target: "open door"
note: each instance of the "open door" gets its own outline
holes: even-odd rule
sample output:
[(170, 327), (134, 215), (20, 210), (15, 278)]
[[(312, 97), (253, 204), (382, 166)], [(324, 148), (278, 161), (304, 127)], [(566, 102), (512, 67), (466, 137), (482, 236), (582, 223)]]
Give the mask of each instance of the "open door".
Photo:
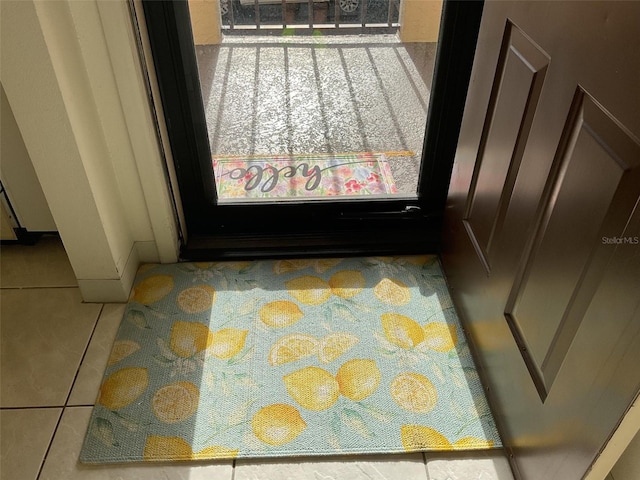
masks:
[(444, 264), (459, 312), (466, 321), (484, 371), (499, 423), (523, 480), (580, 479), (585, 475), (635, 397), (640, 387), (640, 146), (640, 43), (638, 2), (486, 2), (445, 215)]

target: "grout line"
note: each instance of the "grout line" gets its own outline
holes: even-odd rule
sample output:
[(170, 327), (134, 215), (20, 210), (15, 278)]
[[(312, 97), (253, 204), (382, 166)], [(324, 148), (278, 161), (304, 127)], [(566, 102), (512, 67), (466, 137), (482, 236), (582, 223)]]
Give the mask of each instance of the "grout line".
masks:
[(89, 338), (81, 359), (76, 370), (75, 375), (64, 404), (65, 407), (70, 406), (68, 403), (76, 383), (79, 372), (82, 366), (88, 351), (90, 345), (93, 338), (102, 314), (104, 310), (105, 304), (102, 304), (95, 321), (91, 334)]
[(429, 480), (429, 476), (427, 464), (427, 459), (426, 452), (424, 451), (422, 451), (423, 465), (424, 465), (425, 475), (426, 480)]
[[(69, 406), (67, 405), (74, 387), (76, 383), (79, 372), (82, 366), (94, 335), (99, 321), (104, 309), (104, 305), (103, 303), (97, 316), (91, 333), (76, 372), (64, 405), (52, 434), (49, 444), (39, 468), (36, 478), (36, 480), (39, 480), (53, 443), (63, 416)], [(80, 407), (83, 405), (72, 406), (75, 407)]]
[(235, 473), (236, 463), (236, 459), (234, 458), (232, 462), (232, 471), (231, 480), (235, 480)]
[(9, 287), (4, 286), (0, 287), (1, 290), (18, 290), (41, 289), (61, 289), (80, 288), (77, 284), (75, 285), (56, 285), (50, 286), (52, 285), (32, 286), (7, 286)]
[(54, 429), (52, 433), (50, 441), (46, 451), (43, 457), (39, 468), (36, 476), (36, 480), (39, 480), (45, 463), (47, 459), (58, 430), (60, 424), (66, 408), (62, 407), (58, 420)]
[(16, 406), (4, 407), (0, 407), (0, 411), (24, 410), (47, 409), (65, 408), (64, 407), (64, 405), (48, 405), (44, 406), (22, 406), (24, 407)]

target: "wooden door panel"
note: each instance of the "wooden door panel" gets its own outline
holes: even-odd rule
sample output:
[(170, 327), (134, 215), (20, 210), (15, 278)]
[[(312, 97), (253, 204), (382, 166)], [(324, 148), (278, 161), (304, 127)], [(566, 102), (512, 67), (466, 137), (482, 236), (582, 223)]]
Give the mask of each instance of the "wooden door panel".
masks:
[(549, 60), (545, 53), (509, 21), (506, 26), (502, 47), (488, 108), (488, 113), (485, 122), (465, 218), (465, 226), (476, 249), (488, 272), (491, 268), (490, 262), (492, 241), (495, 232), (500, 226), (514, 184), (540, 96)]
[(589, 96), (579, 88), (575, 100), (541, 211), (541, 220), (533, 241), (534, 247), (524, 261), (525, 267), (513, 288), (506, 306), (505, 315), (525, 353), (524, 357), (543, 400), (547, 395), (577, 331), (597, 285), (613, 251), (602, 239), (614, 232), (622, 232), (631, 215), (636, 200), (640, 195), (640, 146)]
[(515, 456), (516, 469), (525, 480), (581, 479), (640, 389), (640, 264), (640, 172), (640, 40), (635, 19), (640, 18), (640, 2), (502, 2), (486, 2), (450, 188), (446, 212), (443, 261), (457, 309), (464, 319), (490, 391), (497, 421)]

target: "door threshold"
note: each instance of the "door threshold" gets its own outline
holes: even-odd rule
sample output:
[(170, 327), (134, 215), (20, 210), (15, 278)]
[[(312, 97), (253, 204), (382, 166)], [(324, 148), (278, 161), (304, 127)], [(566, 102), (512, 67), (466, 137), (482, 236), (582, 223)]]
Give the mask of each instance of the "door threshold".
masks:
[(389, 231), (381, 228), (379, 231), (319, 232), (279, 235), (229, 234), (205, 235), (192, 235), (181, 251), (180, 260), (185, 261), (198, 261), (275, 258), (373, 256), (411, 254), (438, 254), (440, 250), (440, 238), (439, 229), (413, 230), (399, 230)]

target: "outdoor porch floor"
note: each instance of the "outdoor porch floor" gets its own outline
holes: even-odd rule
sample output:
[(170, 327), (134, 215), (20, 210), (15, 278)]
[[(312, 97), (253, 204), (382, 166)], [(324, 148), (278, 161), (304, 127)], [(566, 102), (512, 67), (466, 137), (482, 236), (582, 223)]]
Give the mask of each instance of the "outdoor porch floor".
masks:
[(436, 43), (402, 44), (396, 35), (374, 35), (294, 36), (225, 36), (222, 45), (197, 46), (196, 51), (210, 146), (213, 155), (326, 154), (385, 152), (400, 196), (415, 196), (416, 190), (436, 48)]

